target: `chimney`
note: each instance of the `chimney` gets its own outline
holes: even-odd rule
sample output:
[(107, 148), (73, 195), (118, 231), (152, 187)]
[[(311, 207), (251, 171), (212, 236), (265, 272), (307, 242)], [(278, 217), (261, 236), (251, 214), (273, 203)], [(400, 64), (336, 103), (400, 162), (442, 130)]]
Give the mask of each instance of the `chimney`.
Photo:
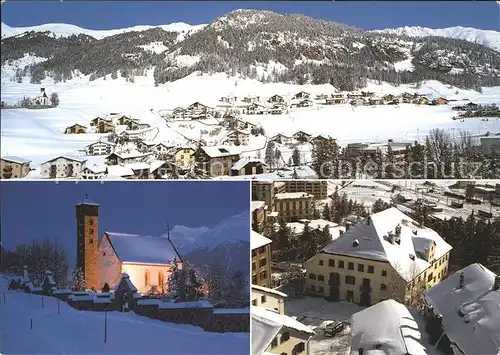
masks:
[(494, 282), (493, 291), (497, 291), (500, 290), (500, 275), (497, 275), (495, 278)]
[(465, 277), (464, 272), (461, 272), (460, 274), (459, 285), (459, 289), (462, 289), (464, 286)]

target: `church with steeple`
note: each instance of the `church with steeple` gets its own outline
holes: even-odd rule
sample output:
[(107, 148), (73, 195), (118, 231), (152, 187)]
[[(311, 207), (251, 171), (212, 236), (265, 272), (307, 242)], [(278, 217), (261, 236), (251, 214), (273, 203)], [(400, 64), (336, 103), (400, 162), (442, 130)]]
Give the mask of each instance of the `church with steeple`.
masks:
[(89, 200), (87, 195), (84, 201), (76, 205), (77, 229), (77, 251), (76, 266), (82, 270), (87, 288), (98, 292), (107, 284), (110, 289), (114, 289), (120, 281), (123, 274), (128, 274), (131, 281), (140, 293), (158, 292), (163, 293), (167, 292), (166, 285), (173, 263), (177, 263), (182, 268), (182, 259), (169, 238), (112, 232), (104, 232), (99, 239), (99, 211), (100, 205)]

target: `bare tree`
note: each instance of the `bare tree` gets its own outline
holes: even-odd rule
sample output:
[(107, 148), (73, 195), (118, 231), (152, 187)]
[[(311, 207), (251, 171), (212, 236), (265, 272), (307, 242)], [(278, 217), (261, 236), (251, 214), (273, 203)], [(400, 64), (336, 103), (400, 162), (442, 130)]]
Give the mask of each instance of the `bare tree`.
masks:
[(60, 287), (67, 285), (68, 266), (67, 255), (66, 251), (59, 245), (57, 239), (46, 238), (41, 242), (33, 242), (26, 250), (24, 263), (28, 266), (29, 271), (35, 284), (40, 284), (44, 277), (46, 271), (50, 270), (57, 285)]

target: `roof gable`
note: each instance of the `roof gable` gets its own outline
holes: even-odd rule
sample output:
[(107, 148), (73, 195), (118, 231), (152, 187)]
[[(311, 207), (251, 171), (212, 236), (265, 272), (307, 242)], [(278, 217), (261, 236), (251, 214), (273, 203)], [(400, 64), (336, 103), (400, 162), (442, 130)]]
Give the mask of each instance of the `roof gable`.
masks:
[(111, 232), (105, 232), (105, 237), (107, 237), (115, 252), (119, 260), (123, 263), (156, 264), (170, 264), (175, 259), (180, 260), (179, 256), (168, 239), (160, 237), (142, 236), (141, 235), (117, 233)]

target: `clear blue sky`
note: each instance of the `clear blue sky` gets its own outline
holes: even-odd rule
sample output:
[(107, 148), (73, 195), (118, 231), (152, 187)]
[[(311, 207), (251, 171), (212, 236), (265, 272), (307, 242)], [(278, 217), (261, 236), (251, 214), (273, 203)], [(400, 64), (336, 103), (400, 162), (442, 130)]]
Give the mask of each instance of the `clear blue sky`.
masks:
[(250, 206), (249, 182), (245, 181), (204, 182), (172, 181), (151, 182), (81, 182), (77, 184), (70, 182), (56, 184), (52, 182), (2, 182), (0, 186), (1, 216), (1, 235), (4, 248), (9, 249), (23, 243), (28, 243), (48, 237), (55, 237), (66, 248), (71, 262), (76, 259), (76, 218), (75, 205), (85, 199), (87, 193), (90, 200), (99, 204), (99, 237), (106, 231), (157, 236), (163, 235), (166, 231), (166, 222), (172, 229), (174, 225), (182, 225), (191, 227), (204, 226), (211, 227), (226, 218), (248, 210)]
[(310, 16), (344, 23), (364, 29), (373, 29), (399, 27), (407, 25), (437, 28), (456, 26), (462, 26), (496, 30), (500, 30), (499, 6), (493, 1), (427, 1), (423, 2), (409, 1), (363, 2), (317, 2), (313, 1), (279, 2), (238, 2), (186, 1), (182, 2), (164, 1), (130, 1), (126, 2), (116, 1), (65, 1), (61, 2), (49, 1), (8, 1), (2, 5), (2, 22), (14, 27), (27, 26), (49, 23), (68, 23), (91, 29), (109, 29), (122, 28), (138, 25), (158, 25), (179, 22), (194, 24), (208, 23), (217, 17), (239, 8), (251, 8), (266, 9), (282, 13), (300, 13)]

